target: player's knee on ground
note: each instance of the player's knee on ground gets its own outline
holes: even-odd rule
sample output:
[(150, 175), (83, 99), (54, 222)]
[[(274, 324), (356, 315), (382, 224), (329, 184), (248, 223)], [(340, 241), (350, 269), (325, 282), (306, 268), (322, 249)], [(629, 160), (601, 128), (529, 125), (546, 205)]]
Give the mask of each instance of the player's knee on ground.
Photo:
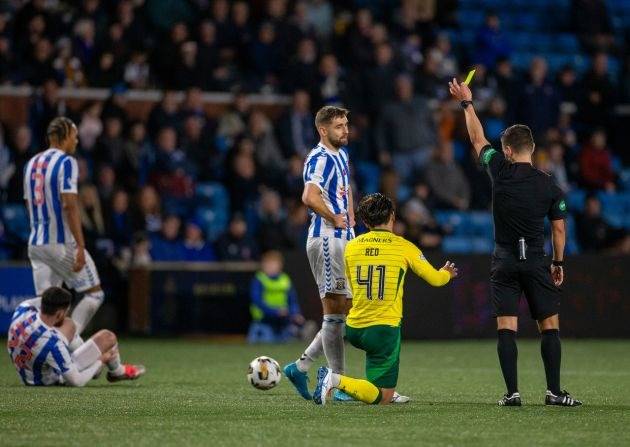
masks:
[(113, 348), (117, 343), (117, 338), (115, 334), (111, 331), (107, 330), (99, 330), (92, 338), (102, 352), (106, 352)]
[(385, 405), (390, 404), (392, 399), (394, 395), (395, 389), (391, 388), (380, 388), (381, 392), (381, 401), (378, 403), (381, 405)]

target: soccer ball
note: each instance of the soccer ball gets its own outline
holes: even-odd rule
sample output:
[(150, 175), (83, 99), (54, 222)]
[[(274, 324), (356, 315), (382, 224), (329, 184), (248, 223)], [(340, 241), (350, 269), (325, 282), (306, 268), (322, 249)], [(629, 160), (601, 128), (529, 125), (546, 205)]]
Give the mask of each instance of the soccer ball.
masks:
[(280, 366), (276, 360), (266, 356), (261, 356), (254, 359), (249, 365), (247, 379), (255, 388), (262, 390), (268, 390), (275, 387), (281, 381), (281, 371)]

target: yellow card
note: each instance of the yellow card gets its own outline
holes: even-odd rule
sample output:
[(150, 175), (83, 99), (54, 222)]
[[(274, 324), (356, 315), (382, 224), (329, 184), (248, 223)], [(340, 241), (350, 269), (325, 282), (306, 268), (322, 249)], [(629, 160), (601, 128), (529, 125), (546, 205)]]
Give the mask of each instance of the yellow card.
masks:
[(475, 73), (475, 68), (468, 73), (468, 74), (464, 82), (464, 84), (469, 85)]

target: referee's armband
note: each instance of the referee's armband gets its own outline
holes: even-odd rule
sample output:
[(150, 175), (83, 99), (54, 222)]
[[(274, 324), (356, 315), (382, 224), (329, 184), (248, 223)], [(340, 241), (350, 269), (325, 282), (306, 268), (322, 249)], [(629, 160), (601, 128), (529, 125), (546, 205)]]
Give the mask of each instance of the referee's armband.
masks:
[(482, 166), (487, 167), (489, 164), (493, 156), (497, 154), (497, 151), (490, 145), (486, 145), (481, 149), (480, 154), (480, 162)]

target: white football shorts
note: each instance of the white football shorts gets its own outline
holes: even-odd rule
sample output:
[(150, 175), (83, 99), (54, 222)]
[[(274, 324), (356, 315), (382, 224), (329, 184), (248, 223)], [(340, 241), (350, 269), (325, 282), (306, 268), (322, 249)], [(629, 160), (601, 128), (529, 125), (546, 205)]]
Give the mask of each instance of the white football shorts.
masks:
[(352, 299), (352, 295), (345, 272), (344, 251), (348, 240), (345, 238), (336, 238), (333, 236), (321, 236), (319, 237), (309, 237), (306, 246), (307, 255), (311, 269), (319, 290), (320, 298), (324, 298), (327, 293), (346, 295), (347, 299)]
[(36, 294), (39, 296), (48, 288), (54, 286), (60, 287), (64, 281), (69, 288), (79, 292), (83, 292), (99, 285), (100, 285), (100, 279), (93, 260), (87, 249), (85, 253), (86, 262), (84, 267), (78, 272), (73, 272), (73, 266), (75, 257), (76, 247), (74, 244), (49, 244), (47, 245), (32, 245), (28, 247), (28, 254), (33, 270), (33, 276)]

